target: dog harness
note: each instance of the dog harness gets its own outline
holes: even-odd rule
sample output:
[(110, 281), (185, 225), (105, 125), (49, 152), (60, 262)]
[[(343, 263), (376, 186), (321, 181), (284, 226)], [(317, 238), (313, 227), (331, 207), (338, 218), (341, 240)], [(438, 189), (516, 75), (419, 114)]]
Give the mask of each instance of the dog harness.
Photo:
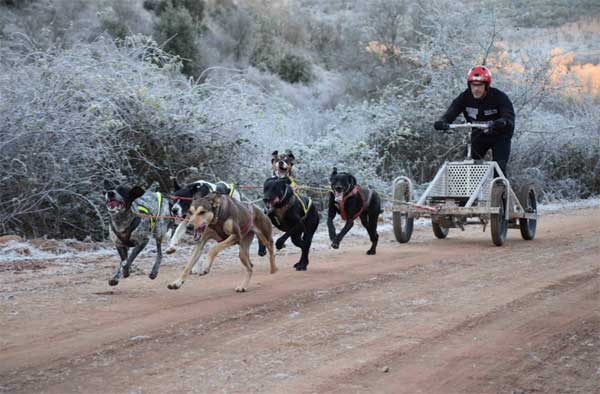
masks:
[(150, 225), (150, 231), (152, 232), (155, 226), (156, 221), (160, 215), (161, 211), (162, 195), (160, 192), (156, 192), (157, 199), (158, 205), (157, 213), (155, 217), (151, 216), (150, 212), (146, 207), (142, 206), (141, 205), (137, 206), (137, 210), (142, 213), (146, 215), (149, 215)]
[(340, 204), (336, 201), (335, 203), (338, 209), (343, 220), (347, 220), (348, 216), (345, 207), (345, 203), (347, 199), (358, 194), (361, 200), (361, 206), (358, 212), (353, 215), (352, 219), (354, 220), (361, 215), (370, 202), (373, 190), (369, 189), (369, 195), (365, 198), (364, 194), (359, 185), (355, 185), (351, 192), (345, 195)]
[[(294, 190), (293, 195), (300, 203), (304, 212), (304, 216), (299, 220), (303, 221), (306, 217), (312, 205), (312, 198), (308, 197), (307, 201), (302, 197)], [(286, 204), (283, 208), (280, 215), (282, 218), (287, 211), (293, 204), (293, 200)], [(278, 226), (282, 225), (281, 224), (279, 217), (276, 213), (273, 217), (276, 221)], [(286, 191), (287, 194), (287, 188)], [(284, 196), (285, 198), (285, 193)]]
[[(218, 242), (223, 242), (228, 236), (223, 229), (223, 225), (227, 217), (221, 213), (225, 210), (225, 208), (222, 210), (220, 210), (217, 216), (217, 223), (216, 223), (210, 227), (215, 231), (219, 238)], [(251, 203), (247, 203), (245, 207), (248, 214), (248, 220), (240, 229), (240, 233), (243, 237), (247, 234), (252, 227), (253, 223), (252, 212), (252, 207)], [(227, 204), (227, 199), (225, 199), (225, 205)]]

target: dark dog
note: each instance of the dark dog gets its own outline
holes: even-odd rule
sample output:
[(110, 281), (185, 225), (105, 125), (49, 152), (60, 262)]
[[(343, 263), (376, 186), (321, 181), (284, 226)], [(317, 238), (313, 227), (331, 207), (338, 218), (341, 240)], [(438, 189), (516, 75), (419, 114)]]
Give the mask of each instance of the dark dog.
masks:
[[(155, 263), (149, 275), (150, 279), (155, 279), (158, 273), (162, 258), (161, 247), (162, 240), (168, 229), (168, 221), (160, 218), (169, 215), (169, 201), (159, 193), (147, 191), (138, 186), (131, 188), (122, 185), (114, 186), (108, 181), (104, 180), (106, 206), (110, 216), (110, 237), (114, 242), (121, 260), (113, 276), (109, 281), (110, 286), (118, 285), (122, 270), (124, 278), (129, 276), (131, 266), (138, 254), (142, 251), (149, 241), (151, 235), (155, 237), (157, 252)], [(133, 247), (132, 253), (128, 255), (128, 249)]]
[(291, 186), (291, 182), (289, 178), (278, 178), (274, 177), (266, 180), (264, 184), (264, 203), (268, 213), (269, 218), (273, 225), (285, 233), (276, 241), (275, 245), (278, 250), (284, 247), (285, 242), (290, 236), (293, 243), (302, 250), (300, 261), (294, 265), (295, 270), (305, 271), (309, 262), (308, 256), (313, 237), (319, 223), (319, 216), (316, 208), (311, 199), (302, 197), (292, 190)]
[[(332, 247), (337, 250), (341, 241), (348, 231), (353, 227), (355, 218), (359, 217), (363, 226), (366, 228), (372, 243), (371, 247), (367, 252), (368, 256), (376, 254), (376, 248), (378, 241), (377, 226), (377, 222), (381, 209), (381, 201), (377, 192), (371, 189), (366, 190), (358, 185), (355, 177), (350, 174), (343, 172), (338, 173), (334, 166), (330, 179), (332, 191), (330, 194), (327, 224)], [(346, 222), (340, 233), (336, 235), (336, 231), (333, 220), (338, 212)]]
[(288, 177), (288, 178), (292, 179), (292, 170), (295, 160), (293, 153), (289, 150), (282, 154), (279, 154), (277, 150), (272, 153), (272, 160), (271, 160), (273, 176), (280, 178)]
[[(172, 194), (174, 202), (171, 208), (171, 213), (176, 217), (184, 219), (191, 205), (193, 196), (205, 196), (211, 193), (225, 194), (239, 201), (241, 200), (241, 196), (239, 192), (234, 189), (233, 185), (221, 181), (214, 184), (203, 180), (199, 180), (192, 183), (181, 186), (175, 180), (174, 185), (176, 191)], [(181, 221), (175, 230), (169, 242), (169, 246), (165, 252), (167, 254), (173, 254), (176, 250), (176, 246), (185, 232), (188, 225), (187, 221)]]
[(216, 245), (210, 249), (206, 266), (201, 271), (201, 276), (209, 273), (217, 253), (228, 247), (239, 243), (239, 257), (246, 270), (246, 275), (240, 285), (236, 288), (236, 292), (243, 292), (247, 289), (252, 273), (253, 266), (249, 256), (249, 248), (255, 234), (266, 247), (269, 253), (270, 273), (274, 274), (277, 270), (273, 248), (272, 231), (272, 226), (269, 220), (261, 210), (252, 204), (242, 203), (223, 194), (210, 193), (206, 196), (200, 197), (194, 197), (188, 213), (188, 219), (194, 228), (194, 239), (198, 242), (194, 247), (191, 258), (178, 279), (167, 286), (171, 289), (177, 289), (181, 287), (189, 275), (193, 267), (197, 262), (206, 243), (210, 238), (219, 241)]

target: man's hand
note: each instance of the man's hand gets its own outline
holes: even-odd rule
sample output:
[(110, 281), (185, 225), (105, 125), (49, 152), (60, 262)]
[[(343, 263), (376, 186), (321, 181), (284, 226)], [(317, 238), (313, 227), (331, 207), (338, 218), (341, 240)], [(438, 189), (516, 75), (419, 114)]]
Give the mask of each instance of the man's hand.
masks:
[(489, 129), (491, 133), (497, 134), (502, 131), (507, 126), (507, 122), (505, 119), (499, 118), (501, 119), (494, 120), (490, 126), (490, 129)]
[(446, 122), (442, 120), (439, 120), (434, 123), (434, 127), (435, 129), (441, 131), (450, 129), (449, 128), (449, 124)]

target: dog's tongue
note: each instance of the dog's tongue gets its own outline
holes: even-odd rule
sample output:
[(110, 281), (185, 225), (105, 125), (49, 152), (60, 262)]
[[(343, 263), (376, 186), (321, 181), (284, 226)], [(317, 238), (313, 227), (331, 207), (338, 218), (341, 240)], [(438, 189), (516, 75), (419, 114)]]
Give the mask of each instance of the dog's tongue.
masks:
[(343, 199), (343, 193), (335, 191), (334, 190), (334, 195), (335, 199), (337, 202), (341, 202)]
[(108, 208), (112, 209), (117, 208), (121, 205), (120, 201), (116, 200), (111, 200), (107, 202), (107, 204)]
[(199, 241), (207, 225), (203, 224), (201, 226), (195, 229), (194, 234), (194, 241)]

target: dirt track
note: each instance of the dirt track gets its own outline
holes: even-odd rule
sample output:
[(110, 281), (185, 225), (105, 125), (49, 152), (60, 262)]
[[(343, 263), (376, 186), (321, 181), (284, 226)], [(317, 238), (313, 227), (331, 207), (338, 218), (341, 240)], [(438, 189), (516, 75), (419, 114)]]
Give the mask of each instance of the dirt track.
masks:
[[(253, 257), (256, 271), (248, 293), (236, 294), (233, 290), (242, 277), (242, 268), (232, 254), (220, 259), (208, 277), (193, 276), (179, 291), (166, 290), (166, 284), (175, 278), (188, 254), (183, 250), (167, 260), (155, 282), (139, 274), (122, 281), (116, 289), (106, 284), (117, 258), (68, 262), (4, 263), (0, 270), (0, 393), (163, 393), (167, 392), (230, 393), (517, 393), (599, 393), (600, 385), (600, 209), (585, 209), (542, 216), (536, 241), (524, 242), (517, 230), (510, 230), (506, 247), (493, 247), (489, 235), (476, 226), (462, 233), (454, 229), (447, 240), (435, 240), (429, 227), (417, 229), (410, 244), (397, 244), (390, 233), (383, 233), (377, 256), (366, 256), (366, 239), (355, 236), (343, 241), (340, 251), (324, 250), (313, 252), (308, 272), (295, 272), (296, 254), (278, 258), (279, 273), (268, 276), (266, 258)], [(138, 262), (145, 268), (151, 264), (151, 255)]]

